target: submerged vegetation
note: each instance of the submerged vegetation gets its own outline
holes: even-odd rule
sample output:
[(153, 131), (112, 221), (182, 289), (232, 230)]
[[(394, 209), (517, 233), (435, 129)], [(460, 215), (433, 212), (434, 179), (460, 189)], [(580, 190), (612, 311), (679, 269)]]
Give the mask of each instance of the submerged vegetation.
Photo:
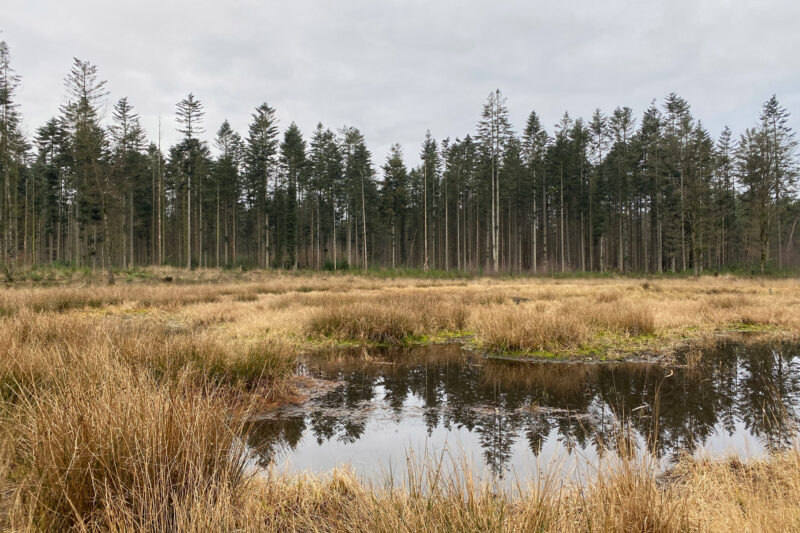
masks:
[(128, 282), (106, 287), (89, 273), (44, 287), (25, 281), (0, 292), (0, 528), (11, 530), (341, 530), (360, 531), (473, 530), (646, 530), (659, 531), (755, 529), (768, 522), (774, 530), (791, 529), (800, 521), (800, 457), (796, 450), (746, 463), (681, 459), (667, 476), (649, 463), (620, 456), (585, 487), (573, 487), (546, 476), (531, 488), (522, 479), (518, 490), (508, 494), (463, 475), (443, 478), (432, 463), (410, 464), (405, 485), (392, 489), (369, 486), (343, 470), (320, 476), (271, 473), (254, 477), (243, 448), (246, 415), (295, 398), (300, 392), (293, 372), (298, 354), (345, 344), (364, 346), (453, 341), (511, 356), (630, 357), (645, 352), (669, 358), (688, 342), (702, 343), (728, 330), (749, 330), (766, 339), (794, 337), (800, 329), (800, 283), (790, 279), (703, 278), (637, 279), (444, 279), (209, 270), (190, 272), (147, 268)]

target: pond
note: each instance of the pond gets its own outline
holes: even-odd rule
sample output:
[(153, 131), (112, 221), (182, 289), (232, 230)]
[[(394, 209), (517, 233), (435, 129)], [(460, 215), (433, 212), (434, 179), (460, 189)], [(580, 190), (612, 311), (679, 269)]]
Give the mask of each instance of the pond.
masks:
[(382, 482), (406, 474), (408, 457), (454, 457), (470, 465), (477, 477), (503, 479), (507, 485), (532, 478), (544, 470), (558, 469), (562, 477), (580, 478), (607, 454), (632, 447), (667, 464), (683, 452), (738, 453), (745, 457), (792, 445), (796, 433), (800, 399), (800, 347), (786, 344), (755, 345), (726, 340), (704, 357), (704, 363), (694, 368), (630, 362), (582, 364), (496, 362), (462, 352), (456, 345), (385, 352), (380, 359), (344, 358), (333, 362), (313, 358), (301, 365), (300, 372), (312, 382), (310, 397), (302, 404), (284, 406), (254, 419), (248, 434), (248, 444), (261, 466), (273, 464), (280, 470), (324, 472), (348, 463), (364, 480)]

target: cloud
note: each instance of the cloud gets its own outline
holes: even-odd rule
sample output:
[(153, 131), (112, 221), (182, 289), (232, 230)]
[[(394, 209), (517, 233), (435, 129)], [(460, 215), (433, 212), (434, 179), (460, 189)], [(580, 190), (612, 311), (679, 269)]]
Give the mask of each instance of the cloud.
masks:
[(190, 91), (205, 103), (208, 139), (226, 117), (243, 134), (253, 109), (264, 100), (276, 109), (283, 128), (295, 120), (308, 135), (319, 120), (332, 129), (347, 124), (361, 128), (379, 165), (393, 142), (401, 142), (409, 162), (414, 162), (426, 129), (438, 138), (462, 136), (473, 131), (486, 95), (498, 86), (508, 96), (513, 122), (520, 131), (529, 112), (535, 109), (549, 126), (565, 111), (588, 118), (596, 106), (609, 113), (616, 105), (629, 105), (640, 114), (651, 101), (674, 90), (689, 100), (697, 117), (716, 135), (726, 123), (739, 132), (756, 121), (761, 105), (774, 91), (789, 110), (800, 113), (800, 73), (796, 58), (800, 37), (794, 26), (800, 17), (800, 3), (789, 0), (619, 1), (512, 2), (508, 1), (355, 1), (232, 2), (144, 1), (132, 2), (6, 0), (0, 36), (11, 46), (13, 65), (23, 80), (18, 96), (28, 134), (57, 112), (64, 95), (63, 80), (74, 56), (96, 63), (111, 92), (111, 101), (127, 95), (154, 139), (161, 114), (164, 144), (175, 141), (174, 104)]

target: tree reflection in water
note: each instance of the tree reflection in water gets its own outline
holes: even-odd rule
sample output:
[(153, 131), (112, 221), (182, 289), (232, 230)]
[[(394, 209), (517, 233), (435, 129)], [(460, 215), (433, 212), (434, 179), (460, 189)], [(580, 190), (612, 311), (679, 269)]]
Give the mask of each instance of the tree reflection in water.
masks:
[(658, 457), (674, 457), (678, 451), (692, 452), (716, 434), (734, 435), (741, 432), (758, 440), (767, 450), (790, 446), (797, 431), (800, 376), (797, 345), (746, 345), (728, 341), (719, 345), (700, 368), (674, 368), (638, 363), (578, 364), (534, 364), (494, 362), (461, 355), (455, 347), (441, 347), (387, 355), (393, 365), (346, 360), (307, 368), (308, 375), (337, 384), (300, 406), (281, 408), (252, 423), (246, 438), (265, 465), (277, 452), (294, 450), (303, 439), (313, 439), (323, 448), (328, 442), (353, 443), (368, 436), (369, 421), (381, 413), (396, 425), (415, 419), (432, 435), (437, 428), (466, 430), (476, 435), (485, 462), (496, 475), (506, 472), (516, 442), (523, 441), (535, 458), (553, 438), (569, 452), (576, 448), (602, 454), (608, 449), (621, 450), (632, 441), (641, 442)]

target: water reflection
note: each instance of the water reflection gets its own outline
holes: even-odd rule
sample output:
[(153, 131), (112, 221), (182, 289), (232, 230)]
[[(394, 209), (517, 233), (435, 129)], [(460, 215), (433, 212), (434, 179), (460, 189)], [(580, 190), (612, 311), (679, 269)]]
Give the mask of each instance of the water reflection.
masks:
[[(351, 448), (374, 446), (373, 454), (391, 453), (390, 448), (408, 445), (403, 439), (421, 429), (432, 441), (453, 433), (474, 437), (485, 464), (493, 473), (501, 476), (520, 453), (537, 458), (547, 446), (557, 445), (569, 453), (576, 449), (599, 456), (610, 450), (621, 451), (624, 434), (659, 457), (674, 457), (678, 451), (694, 452), (698, 447), (716, 448), (722, 440), (742, 443), (744, 437), (768, 450), (790, 446), (797, 429), (800, 382), (798, 347), (778, 344), (750, 346), (729, 342), (720, 344), (706, 364), (698, 369), (673, 368), (637, 363), (595, 364), (520, 364), (492, 362), (463, 356), (456, 348), (437, 348), (438, 353), (423, 352), (394, 354), (393, 364), (351, 361), (310, 365), (304, 370), (309, 376), (334, 383), (300, 406), (282, 408), (253, 422), (247, 440), (265, 465), (276, 456), (335, 454)], [(316, 459), (306, 457), (308, 466), (314, 467)]]

